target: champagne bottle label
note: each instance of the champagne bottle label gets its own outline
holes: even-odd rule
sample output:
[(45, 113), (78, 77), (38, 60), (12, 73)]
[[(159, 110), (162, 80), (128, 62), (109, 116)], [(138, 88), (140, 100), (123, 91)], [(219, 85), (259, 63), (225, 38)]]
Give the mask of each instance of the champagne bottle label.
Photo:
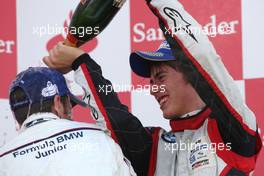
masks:
[(122, 7), (126, 0), (82, 0), (79, 4), (74, 12), (69, 28), (69, 33), (67, 37), (68, 41), (69, 41), (78, 47), (90, 40), (96, 36), (103, 31), (106, 26), (108, 25), (119, 10)]
[(125, 0), (114, 0), (113, 6), (118, 7), (116, 8), (121, 8), (125, 2)]
[(80, 3), (85, 4), (85, 2), (88, 0), (81, 0)]

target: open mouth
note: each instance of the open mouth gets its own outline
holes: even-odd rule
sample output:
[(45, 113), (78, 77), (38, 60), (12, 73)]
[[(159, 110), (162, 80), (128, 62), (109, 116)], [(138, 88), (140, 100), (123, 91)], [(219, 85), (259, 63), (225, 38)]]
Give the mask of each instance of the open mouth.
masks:
[(160, 97), (159, 96), (158, 101), (160, 105), (161, 110), (162, 109), (168, 100), (169, 95), (168, 97), (168, 95), (165, 95)]

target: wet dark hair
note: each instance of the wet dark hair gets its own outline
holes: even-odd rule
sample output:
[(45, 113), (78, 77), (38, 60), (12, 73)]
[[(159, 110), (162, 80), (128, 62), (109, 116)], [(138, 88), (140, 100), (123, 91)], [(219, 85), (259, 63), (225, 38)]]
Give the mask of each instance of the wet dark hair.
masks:
[(171, 67), (177, 71), (177, 72), (181, 72), (183, 75), (186, 82), (191, 83), (193, 80), (194, 82), (195, 77), (196, 77), (194, 73), (194, 70), (192, 66), (188, 64), (184, 64), (183, 62), (180, 62), (176, 60), (171, 61), (157, 62), (152, 62), (151, 64), (151, 68), (152, 66), (167, 65)]
[[(47, 100), (42, 102), (43, 103), (36, 103), (31, 105), (31, 107), (27, 106), (20, 107), (16, 109), (13, 110), (15, 118), (20, 125), (25, 121), (27, 117), (35, 113), (44, 112), (52, 112), (52, 108), (54, 104), (54, 102), (52, 98), (51, 100)], [(23, 101), (26, 99), (26, 95), (22, 88), (18, 88), (11, 92), (10, 97), (9, 97), (11, 102), (18, 102)], [(68, 96), (62, 96), (61, 98), (61, 102), (63, 103), (64, 107), (67, 103)]]
[(175, 69), (177, 71), (183, 73), (184, 79), (188, 82), (190, 83), (193, 79), (194, 77), (193, 72), (193, 68), (189, 65), (181, 63), (183, 62), (173, 61), (169, 61), (164, 63), (171, 67)]

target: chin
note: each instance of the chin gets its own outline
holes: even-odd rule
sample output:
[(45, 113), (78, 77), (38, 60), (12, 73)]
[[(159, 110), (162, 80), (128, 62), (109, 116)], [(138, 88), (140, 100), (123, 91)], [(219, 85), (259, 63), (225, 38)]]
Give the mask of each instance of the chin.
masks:
[(173, 113), (169, 113), (163, 112), (163, 117), (168, 120), (176, 119), (178, 117)]
[(179, 116), (176, 111), (175, 113), (175, 110), (171, 111), (167, 110), (167, 112), (165, 108), (162, 112), (163, 112), (163, 117), (168, 120), (178, 119), (179, 117)]

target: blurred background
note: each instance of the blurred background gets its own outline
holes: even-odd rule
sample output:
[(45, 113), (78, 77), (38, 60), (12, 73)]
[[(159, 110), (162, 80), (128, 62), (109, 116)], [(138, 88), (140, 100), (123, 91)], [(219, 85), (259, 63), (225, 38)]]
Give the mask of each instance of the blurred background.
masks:
[[(235, 80), (247, 104), (256, 114), (262, 138), (264, 142), (264, 90), (264, 59), (262, 53), (264, 49), (262, 42), (264, 27), (263, 21), (264, 1), (260, 0), (230, 0), (226, 1), (220, 0), (182, 0), (185, 9), (190, 12), (206, 30), (218, 53), (222, 58), (225, 65)], [(73, 12), (79, 1), (75, 0), (68, 1), (62, 0), (9, 0), (0, 2), (0, 106), (1, 110), (0, 117), (0, 147), (17, 135), (17, 127), (8, 105), (8, 88), (10, 83), (19, 72), (31, 66), (44, 66), (41, 60), (56, 43), (63, 40), (65, 36), (64, 28), (68, 26)], [(150, 51), (156, 49), (164, 38), (158, 26), (157, 21), (145, 4), (144, 0), (128, 0), (115, 18), (105, 30), (98, 37), (81, 47), (86, 51), (102, 66), (104, 76), (111, 80), (122, 102), (141, 120), (144, 125), (161, 126), (166, 129), (170, 129), (167, 121), (163, 119), (159, 107), (147, 90), (143, 92), (136, 89), (148, 84), (148, 80), (140, 78), (133, 74), (129, 66), (129, 53), (134, 50), (143, 50)], [(78, 107), (74, 109), (74, 120), (89, 122), (93, 122), (90, 116), (89, 110)], [(66, 76), (71, 90), (77, 95), (82, 95), (82, 90), (74, 82), (72, 72)], [(257, 168), (254, 175), (258, 176), (262, 175), (264, 160), (264, 154), (263, 149), (258, 160)], [(134, 86), (133, 90), (129, 90), (130, 85)]]

